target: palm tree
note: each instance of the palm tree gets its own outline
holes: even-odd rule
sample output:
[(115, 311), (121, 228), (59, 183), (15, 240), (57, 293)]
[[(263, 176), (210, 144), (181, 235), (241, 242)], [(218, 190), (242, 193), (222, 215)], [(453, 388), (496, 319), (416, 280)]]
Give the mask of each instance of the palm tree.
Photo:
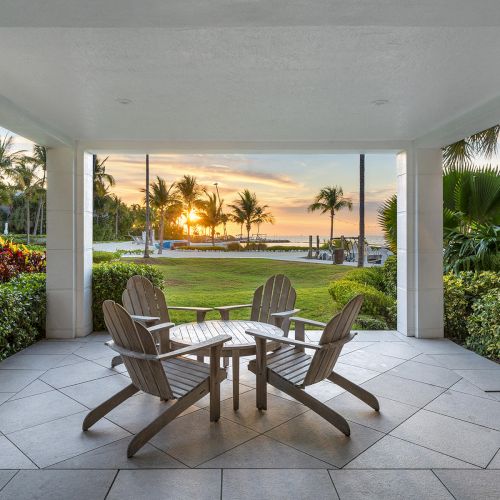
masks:
[(360, 179), (359, 196), (359, 231), (358, 254), (358, 267), (364, 267), (365, 239), (365, 155), (360, 153), (359, 160), (359, 174)]
[(191, 218), (192, 211), (195, 207), (203, 191), (201, 187), (194, 176), (184, 175), (181, 181), (178, 181), (176, 185), (179, 194), (182, 199), (184, 206), (188, 234), (187, 237), (189, 243), (190, 241)]
[(26, 157), (22, 157), (16, 161), (15, 167), (10, 167), (8, 171), (9, 175), (14, 181), (17, 189), (21, 190), (23, 192), (25, 200), (26, 218), (26, 227), (27, 243), (30, 244), (30, 228), (31, 224), (30, 217), (30, 204), (32, 199), (40, 194), (41, 180), (37, 175), (38, 166), (30, 162), (30, 158)]
[(333, 241), (333, 226), (335, 214), (341, 210), (347, 208), (350, 212), (352, 209), (352, 201), (349, 199), (344, 197), (342, 187), (338, 186), (329, 186), (322, 188), (312, 204), (308, 208), (308, 212), (321, 211), (322, 214), (329, 213), (330, 219), (330, 241)]
[(233, 202), (233, 204), (228, 206), (232, 209), (232, 216), (234, 221), (239, 221), (241, 226), (245, 225), (247, 233), (247, 246), (250, 242), (250, 232), (253, 224), (257, 224), (264, 213), (267, 220), (271, 220), (272, 214), (265, 210), (269, 207), (265, 205), (260, 206), (255, 193), (251, 193), (247, 188), (244, 191), (238, 194), (239, 198)]
[(215, 245), (215, 229), (222, 221), (222, 208), (223, 200), (218, 199), (217, 194), (206, 192), (207, 200), (199, 201), (197, 205), (201, 225), (210, 229), (210, 233), (212, 242), (212, 245)]
[(260, 231), (260, 228), (261, 224), (266, 223), (274, 224), (275, 219), (271, 212), (266, 212), (267, 207), (268, 208), (269, 207), (267, 205), (259, 206), (256, 208), (255, 218), (255, 222), (257, 226), (257, 232), (259, 235)]
[(101, 161), (98, 156), (94, 154), (93, 161), (93, 172), (94, 192), (96, 196), (105, 196), (108, 192), (109, 187), (113, 187), (115, 185), (115, 181), (114, 177), (110, 174), (106, 173), (105, 168), (105, 164), (109, 157), (109, 155)]
[(377, 220), (383, 231), (385, 240), (388, 245), (390, 250), (395, 254), (397, 250), (397, 195), (395, 194), (387, 200), (378, 208)]
[(500, 134), (500, 124), (475, 134), (469, 137), (454, 143), (443, 148), (443, 164), (445, 168), (470, 167), (473, 163), (476, 156), (484, 156), (488, 161), (497, 151), (497, 147)]
[[(180, 203), (175, 191), (176, 187), (176, 183), (172, 183), (169, 187), (164, 179), (157, 176), (155, 181), (151, 182), (149, 193), (150, 205), (155, 211), (158, 217), (159, 231), (159, 249), (158, 253), (162, 255), (164, 236), (165, 221), (169, 208)], [(143, 189), (144, 193), (147, 190)]]
[(242, 238), (243, 230), (243, 226), (245, 223), (245, 213), (239, 208), (233, 205), (228, 206), (232, 208), (232, 212), (228, 214), (228, 218), (233, 222), (239, 225), (240, 227), (240, 239)]
[(23, 156), (24, 150), (12, 151), (13, 147), (13, 137), (8, 135), (4, 137), (0, 137), (0, 178), (2, 177), (2, 173), (7, 173), (10, 168)]
[[(34, 163), (41, 169), (43, 174), (40, 183), (41, 190), (45, 190), (46, 174), (47, 161), (46, 150), (45, 146), (35, 145), (33, 149), (33, 154), (31, 158)], [(41, 235), (43, 231), (43, 216), (44, 194), (41, 193), (38, 199), (38, 204), (36, 216), (33, 231), (33, 235), (36, 236), (38, 227), (40, 223), (40, 227), (39, 234)]]

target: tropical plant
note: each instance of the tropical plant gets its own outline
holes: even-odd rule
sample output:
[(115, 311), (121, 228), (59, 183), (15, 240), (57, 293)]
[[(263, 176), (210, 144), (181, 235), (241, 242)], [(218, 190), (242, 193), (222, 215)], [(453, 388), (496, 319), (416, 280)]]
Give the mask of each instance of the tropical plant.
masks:
[(210, 233), (213, 247), (215, 244), (215, 230), (218, 225), (222, 223), (222, 208), (223, 200), (218, 200), (217, 194), (205, 192), (207, 199), (199, 201), (197, 205), (199, 218), (201, 225), (210, 229)]
[(228, 214), (228, 216), (229, 220), (239, 225), (240, 227), (240, 238), (242, 238), (243, 234), (243, 226), (245, 223), (245, 213), (238, 207), (234, 205), (229, 205), (230, 208), (232, 208), (232, 212)]
[(190, 241), (191, 233), (192, 213), (203, 191), (201, 187), (198, 183), (196, 177), (188, 175), (184, 175), (182, 179), (175, 185), (184, 205), (184, 210), (186, 218), (187, 232), (187, 237), (189, 243)]
[(38, 176), (38, 165), (31, 162), (29, 157), (21, 156), (16, 162), (14, 166), (9, 167), (8, 173), (15, 183), (16, 188), (23, 192), (25, 203), (25, 210), (26, 224), (25, 228), (27, 237), (27, 243), (30, 244), (30, 229), (31, 225), (30, 208), (31, 201), (39, 195), (42, 189), (41, 180)]
[(22, 157), (25, 151), (21, 150), (13, 151), (14, 144), (13, 140), (13, 136), (7, 135), (0, 139), (0, 180), (3, 174), (7, 173), (10, 168)]
[(238, 198), (229, 206), (232, 210), (232, 218), (246, 228), (247, 234), (247, 245), (250, 245), (250, 234), (252, 226), (263, 220), (263, 216), (269, 221), (274, 219), (271, 213), (267, 211), (269, 205), (260, 205), (255, 193), (251, 193), (247, 188), (242, 192), (238, 193)]
[[(175, 190), (177, 185), (173, 182), (169, 187), (163, 178), (157, 176), (155, 181), (151, 182), (149, 194), (150, 198), (150, 204), (157, 216), (159, 231), (159, 249), (158, 253), (162, 255), (165, 223), (169, 208), (181, 205)], [(145, 188), (141, 191), (145, 192)]]
[(258, 235), (260, 232), (260, 228), (261, 224), (266, 223), (274, 224), (275, 218), (274, 220), (274, 216), (269, 212), (265, 210), (269, 207), (266, 205), (262, 206), (258, 206), (256, 210), (255, 218), (255, 222), (257, 226), (257, 231)]
[(39, 167), (42, 171), (42, 177), (40, 184), (41, 191), (38, 197), (38, 205), (33, 230), (33, 237), (39, 232), (40, 236), (43, 231), (44, 203), (45, 205), (45, 186), (46, 180), (47, 160), (46, 149), (44, 146), (34, 145), (31, 161)]
[(384, 236), (386, 242), (392, 252), (396, 254), (397, 244), (397, 195), (395, 194), (383, 202), (378, 209), (377, 219), (379, 224), (382, 229)]
[(443, 164), (445, 168), (453, 168), (470, 167), (478, 156), (482, 156), (488, 160), (496, 153), (500, 132), (500, 124), (475, 134), (469, 137), (449, 145), (443, 148)]
[(349, 199), (344, 197), (343, 189), (339, 186), (328, 186), (321, 189), (317, 196), (315, 197), (314, 201), (308, 208), (309, 212), (319, 211), (323, 214), (328, 212), (330, 219), (330, 240), (333, 240), (333, 230), (334, 218), (337, 212), (344, 209), (352, 210), (352, 201)]
[(110, 173), (106, 173), (106, 169), (105, 164), (109, 157), (109, 156), (101, 160), (97, 155), (94, 155), (93, 162), (93, 174), (94, 192), (95, 196), (102, 197), (106, 196), (108, 193), (109, 187), (113, 187), (115, 185), (115, 181), (114, 177)]

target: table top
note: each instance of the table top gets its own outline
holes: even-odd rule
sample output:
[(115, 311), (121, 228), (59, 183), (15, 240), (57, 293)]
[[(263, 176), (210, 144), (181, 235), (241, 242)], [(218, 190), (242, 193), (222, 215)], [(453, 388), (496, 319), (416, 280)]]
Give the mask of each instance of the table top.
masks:
[(278, 327), (265, 323), (241, 320), (212, 320), (214, 321), (197, 322), (181, 324), (171, 328), (170, 333), (170, 337), (173, 342), (183, 344), (189, 345), (209, 340), (219, 335), (227, 334), (231, 335), (232, 339), (224, 344), (223, 350), (240, 349), (244, 349), (250, 347), (255, 346), (255, 338), (245, 333), (245, 330), (254, 329), (267, 333), (282, 336), (284, 335), (283, 330)]

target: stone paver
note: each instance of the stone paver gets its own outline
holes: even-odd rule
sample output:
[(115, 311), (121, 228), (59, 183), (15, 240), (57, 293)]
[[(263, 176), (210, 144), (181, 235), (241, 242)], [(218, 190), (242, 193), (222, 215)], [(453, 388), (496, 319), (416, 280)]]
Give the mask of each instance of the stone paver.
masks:
[[(129, 460), (125, 455), (131, 436), (166, 410), (169, 404), (142, 392), (130, 398), (85, 433), (80, 428), (87, 411), (130, 383), (124, 364), (110, 370), (109, 363), (112, 355), (102, 343), (110, 338), (103, 332), (72, 341), (42, 341), (0, 364), (0, 498), (172, 498), (263, 498), (400, 499), (498, 498), (500, 458), (500, 392), (484, 392), (497, 386), (500, 368), (448, 340), (408, 339), (393, 332), (361, 332), (345, 348), (335, 370), (378, 396), (382, 410), (378, 413), (328, 380), (308, 387), (307, 392), (345, 416), (351, 427), (351, 437), (346, 437), (307, 408), (270, 386), (267, 412), (255, 411), (255, 375), (247, 370), (248, 359), (241, 359), (240, 411), (233, 413), (231, 373), (221, 389), (222, 417), (218, 423), (210, 423), (207, 397), (186, 410)], [(316, 342), (321, 332), (307, 331), (308, 339)]]

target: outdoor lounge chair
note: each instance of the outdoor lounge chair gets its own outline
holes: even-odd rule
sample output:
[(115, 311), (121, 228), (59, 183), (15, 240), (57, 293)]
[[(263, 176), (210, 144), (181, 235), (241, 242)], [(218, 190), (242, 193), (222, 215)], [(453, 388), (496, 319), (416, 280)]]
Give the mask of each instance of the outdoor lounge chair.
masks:
[[(169, 310), (178, 310), (195, 312), (197, 321), (203, 322), (208, 311), (212, 308), (202, 307), (168, 306), (164, 294), (160, 288), (154, 286), (147, 278), (137, 275), (130, 278), (122, 295), (122, 304), (135, 321), (143, 323), (159, 345), (159, 350), (161, 353), (168, 352), (170, 348), (169, 329), (176, 324), (170, 322)], [(115, 356), (112, 361), (112, 366), (122, 363), (120, 356)]]
[(218, 307), (213, 308), (219, 312), (222, 320), (229, 320), (231, 311), (244, 308), (251, 308), (250, 317), (250, 321), (256, 321), (275, 325), (282, 329), (287, 337), (291, 317), (299, 311), (299, 309), (294, 309), (296, 298), (296, 291), (292, 286), (289, 278), (284, 275), (280, 274), (269, 278), (266, 283), (255, 290), (252, 303), (248, 304), (234, 305)]
[[(257, 409), (267, 410), (267, 382), (305, 405), (332, 424), (347, 436), (350, 436), (350, 428), (346, 420), (339, 414), (304, 391), (305, 387), (327, 379), (341, 387), (378, 411), (379, 403), (375, 396), (337, 373), (333, 370), (344, 344), (350, 341), (356, 335), (350, 329), (361, 308), (363, 296), (359, 295), (351, 300), (342, 310), (326, 324), (301, 318), (291, 318), (300, 327), (296, 333), (296, 340), (263, 333), (255, 330), (245, 331), (256, 338), (256, 359), (249, 362), (248, 369), (257, 375), (256, 392)], [(325, 327), (318, 344), (304, 342), (304, 324)], [(267, 340), (284, 344), (281, 348), (267, 356), (266, 344)], [(314, 355), (306, 354), (305, 349), (314, 349)]]
[[(210, 392), (210, 421), (218, 421), (220, 417), (220, 382), (226, 378), (226, 371), (220, 368), (220, 357), (222, 345), (232, 337), (228, 335), (218, 336), (210, 340), (163, 354), (159, 354), (152, 336), (142, 324), (135, 322), (123, 307), (108, 299), (103, 305), (104, 319), (113, 340), (106, 344), (120, 354), (131, 379), (131, 384), (126, 387), (88, 413), (81, 428), (85, 431), (119, 405), (140, 390), (166, 401), (165, 410), (148, 425), (135, 435), (128, 446), (127, 455), (131, 457), (165, 426), (185, 410)], [(210, 349), (210, 364), (201, 363), (183, 356), (206, 348)]]

